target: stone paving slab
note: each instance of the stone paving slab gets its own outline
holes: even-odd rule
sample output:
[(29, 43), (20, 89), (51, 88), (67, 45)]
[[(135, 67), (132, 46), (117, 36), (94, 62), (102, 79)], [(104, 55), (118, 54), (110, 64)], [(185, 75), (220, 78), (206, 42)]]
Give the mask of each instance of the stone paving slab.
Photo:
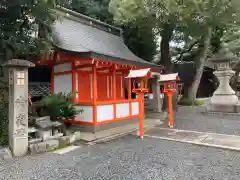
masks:
[(167, 140), (180, 142), (193, 144), (206, 146), (220, 148), (238, 151), (240, 151), (240, 136), (212, 133), (203, 132), (191, 131), (182, 130), (176, 129), (172, 129), (155, 127), (145, 132), (147, 133), (144, 135), (148, 137), (149, 137), (162, 139)]
[[(235, 135), (240, 136), (240, 120), (239, 116), (221, 115), (203, 115), (203, 114), (205, 107), (194, 106), (192, 107), (184, 107), (184, 106), (179, 108), (178, 112), (174, 112), (175, 118), (174, 116), (174, 121), (177, 129), (181, 129), (189, 131), (207, 132), (220, 134)], [(166, 120), (161, 126), (161, 128), (168, 128), (168, 120)]]

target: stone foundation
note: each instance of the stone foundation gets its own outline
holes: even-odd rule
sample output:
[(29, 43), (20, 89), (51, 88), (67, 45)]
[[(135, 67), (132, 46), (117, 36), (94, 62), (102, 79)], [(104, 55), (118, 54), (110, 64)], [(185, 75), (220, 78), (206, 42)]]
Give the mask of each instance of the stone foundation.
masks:
[(133, 118), (131, 119), (115, 121), (109, 123), (103, 124), (96, 126), (84, 124), (73, 124), (70, 126), (70, 130), (84, 132), (90, 132), (95, 133), (101, 131), (107, 130), (109, 129), (118, 127), (123, 126), (128, 124), (132, 124), (138, 121), (138, 118)]
[(207, 111), (212, 112), (218, 112), (233, 113), (240, 113), (240, 104), (235, 105), (225, 104), (209, 104), (207, 107)]

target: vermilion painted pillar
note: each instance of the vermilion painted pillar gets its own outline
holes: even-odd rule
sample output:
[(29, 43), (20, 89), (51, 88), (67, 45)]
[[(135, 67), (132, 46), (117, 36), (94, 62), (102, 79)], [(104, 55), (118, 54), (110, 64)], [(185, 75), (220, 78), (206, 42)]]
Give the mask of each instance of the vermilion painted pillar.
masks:
[(168, 126), (171, 128), (175, 127), (174, 126), (173, 119), (173, 112), (172, 101), (172, 97), (173, 93), (171, 92), (169, 92), (167, 93), (168, 97), (168, 104), (169, 108), (168, 106), (169, 112), (169, 122)]
[(76, 104), (77, 100), (77, 99), (76, 96), (77, 98), (76, 92), (77, 94), (76, 89), (76, 76), (75, 65), (73, 61), (72, 63), (72, 86), (73, 98), (74, 96), (73, 100)]
[(142, 139), (143, 139), (144, 133), (144, 93), (139, 92), (138, 94), (139, 102), (139, 134)]
[(96, 127), (97, 123), (97, 68), (95, 63), (94, 66), (92, 68), (93, 75), (92, 76), (92, 80), (93, 86), (92, 84), (93, 99), (93, 122)]
[(128, 82), (128, 93), (129, 107), (129, 114), (131, 117), (132, 113), (132, 105), (131, 101), (132, 97), (132, 92), (131, 88), (132, 90), (131, 84), (132, 86), (131, 81), (131, 80), (129, 77)]
[[(112, 78), (112, 96), (113, 94), (112, 99), (113, 101), (116, 101), (116, 67), (117, 66), (113, 65)], [(114, 102), (113, 106), (114, 108), (114, 113), (113, 111), (114, 115), (114, 119), (116, 119), (116, 103)]]

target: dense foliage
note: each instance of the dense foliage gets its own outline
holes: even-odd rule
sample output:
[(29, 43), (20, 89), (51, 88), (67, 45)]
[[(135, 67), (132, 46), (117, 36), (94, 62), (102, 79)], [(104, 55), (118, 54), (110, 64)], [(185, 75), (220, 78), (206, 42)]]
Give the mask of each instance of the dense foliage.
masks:
[(52, 120), (56, 120), (67, 119), (69, 120), (72, 119), (78, 114), (82, 112), (82, 110), (77, 110), (74, 103), (73, 102), (73, 93), (57, 93), (46, 97), (42, 100), (42, 104), (44, 108), (45, 113), (50, 116)]
[(189, 55), (190, 59), (194, 64), (196, 69), (192, 84), (188, 87), (188, 91), (185, 92), (188, 99), (193, 102), (196, 97), (196, 95), (203, 71), (205, 62), (208, 56), (218, 51), (222, 41), (221, 37), (226, 33), (234, 31), (235, 27), (239, 26), (240, 0), (221, 0), (217, 1), (207, 0), (197, 0), (199, 1), (191, 0), (151, 0), (153, 1), (145, 0), (111, 0), (109, 10), (114, 16), (114, 20), (119, 23), (123, 23), (135, 21), (140, 18), (144, 18), (151, 19), (151, 25), (156, 28), (156, 32), (161, 37), (159, 62), (165, 66), (166, 73), (173, 71), (173, 67), (171, 49), (170, 43), (181, 44), (180, 49), (174, 52), (181, 53), (179, 60), (184, 60), (183, 54), (187, 53)]
[(49, 50), (51, 43), (46, 37), (48, 36), (51, 30), (49, 25), (55, 20), (51, 12), (51, 9), (54, 8), (57, 2), (54, 0), (44, 0), (40, 1), (36, 0), (4, 0), (0, 2), (0, 60), (4, 61), (13, 58), (28, 58), (37, 55), (41, 53), (45, 53), (45, 50)]
[(4, 101), (1, 101), (0, 104), (0, 128), (1, 126), (0, 131), (0, 145), (3, 146), (7, 145), (8, 143), (8, 121), (9, 123), (8, 114), (8, 103)]

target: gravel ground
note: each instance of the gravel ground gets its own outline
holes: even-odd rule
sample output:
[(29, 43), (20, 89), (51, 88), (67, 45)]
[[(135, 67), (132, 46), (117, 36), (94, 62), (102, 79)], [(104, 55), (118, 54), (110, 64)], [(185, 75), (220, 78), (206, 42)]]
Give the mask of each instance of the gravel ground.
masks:
[[(240, 135), (240, 116), (233, 116), (229, 115), (225, 116), (217, 115), (203, 115), (202, 112), (204, 112), (205, 108), (204, 106), (194, 107), (186, 107), (182, 106), (178, 108), (178, 112), (175, 113), (175, 118), (176, 128), (180, 129), (197, 131), (204, 132), (210, 132), (224, 134), (236, 135)], [(162, 127), (166, 127), (168, 126), (168, 122), (166, 120), (162, 126)]]
[(11, 162), (0, 162), (0, 179), (9, 180), (104, 180), (191, 180), (240, 180), (240, 153), (218, 149), (166, 141), (158, 139), (146, 138), (143, 140), (138, 139), (134, 136), (129, 136), (116, 140), (114, 140), (107, 143), (94, 145), (89, 147), (83, 147), (64, 155), (58, 155), (50, 153), (17, 159)]

